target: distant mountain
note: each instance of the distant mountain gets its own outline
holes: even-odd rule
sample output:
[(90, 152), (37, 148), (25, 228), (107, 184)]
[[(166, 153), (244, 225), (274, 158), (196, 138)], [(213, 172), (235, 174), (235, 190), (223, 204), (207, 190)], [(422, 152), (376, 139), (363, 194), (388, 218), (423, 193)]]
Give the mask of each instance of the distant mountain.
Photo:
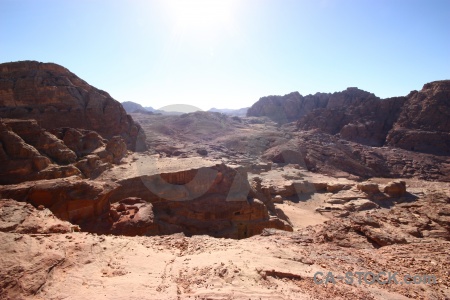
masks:
[(121, 103), (127, 113), (132, 113), (136, 111), (144, 111), (148, 110), (141, 105), (137, 103), (130, 101), (126, 101)]
[(249, 108), (250, 107), (244, 107), (246, 108), (234, 109), (222, 109), (212, 108), (209, 110), (207, 111), (212, 112), (217, 112), (222, 113), (226, 115), (232, 116), (236, 116), (245, 117)]
[(185, 104), (173, 104), (162, 107), (156, 111), (154, 111), (165, 115), (181, 115), (186, 113), (190, 113), (199, 111), (203, 111), (199, 108), (191, 105)]

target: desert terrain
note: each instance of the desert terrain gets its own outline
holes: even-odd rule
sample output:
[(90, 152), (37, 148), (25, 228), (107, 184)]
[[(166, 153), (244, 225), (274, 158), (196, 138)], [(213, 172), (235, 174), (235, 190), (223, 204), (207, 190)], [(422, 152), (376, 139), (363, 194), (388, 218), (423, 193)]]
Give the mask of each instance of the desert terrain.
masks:
[(450, 80), (425, 83), (421, 89), (400, 97), (381, 99), (368, 92), (353, 88), (331, 94), (320, 93), (304, 96), (297, 92), (281, 96), (264, 96), (247, 110), (247, 116), (233, 116), (211, 111), (174, 115), (166, 115), (139, 110), (127, 111), (105, 91), (98, 90), (62, 66), (31, 61), (0, 64), (0, 299), (450, 299)]

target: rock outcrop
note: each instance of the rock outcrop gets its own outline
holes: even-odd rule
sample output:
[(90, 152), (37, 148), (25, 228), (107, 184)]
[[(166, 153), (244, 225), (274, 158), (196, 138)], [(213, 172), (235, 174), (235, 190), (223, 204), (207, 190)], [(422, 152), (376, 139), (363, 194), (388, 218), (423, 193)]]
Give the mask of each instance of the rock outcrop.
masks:
[(299, 164), (309, 170), (326, 174), (333, 174), (339, 177), (348, 177), (354, 175), (362, 179), (373, 177), (408, 178), (415, 177), (428, 180), (450, 181), (450, 158), (446, 156), (438, 156), (429, 154), (414, 152), (392, 147), (371, 147), (340, 139), (335, 136), (312, 130), (299, 132), (289, 142), (269, 148), (262, 157), (270, 161)]
[(321, 108), (326, 106), (328, 101), (328, 94), (317, 94), (311, 97), (311, 95), (304, 97), (297, 92), (293, 92), (283, 96), (269, 96), (261, 98), (248, 109), (247, 116), (251, 116), (255, 117), (266, 116), (275, 122), (283, 124), (283, 123), (292, 122), (297, 120), (311, 111), (317, 108)]
[(109, 94), (93, 87), (63, 67), (52, 63), (42, 63), (34, 61), (23, 61), (17, 62), (0, 64), (0, 118), (33, 119), (38, 121), (40, 126), (48, 130), (64, 127), (78, 128), (96, 131), (102, 136), (108, 139), (118, 135), (122, 136), (130, 150), (143, 150), (145, 146), (145, 135), (141, 129), (125, 111), (120, 103), (112, 98)]
[(421, 91), (413, 91), (407, 96), (407, 100), (397, 120), (387, 136), (386, 144), (408, 150), (435, 154), (440, 155), (450, 155), (450, 80), (443, 80), (425, 84)]
[(336, 135), (343, 139), (365, 145), (380, 147), (381, 146), (391, 146), (413, 151), (441, 155), (450, 155), (450, 80), (443, 80), (425, 84), (421, 91), (414, 91), (406, 96), (381, 99), (370, 93), (356, 88), (349, 88), (344, 91), (331, 94), (319, 94), (303, 96), (296, 92), (283, 96), (275, 96), (263, 97), (248, 110), (247, 116), (266, 116), (281, 124), (289, 122), (297, 121), (297, 130), (317, 130), (332, 135)]
[(49, 180), (42, 180), (34, 182), (26, 182), (15, 185), (8, 185), (0, 186), (0, 198), (8, 198), (30, 203), (35, 207), (41, 206), (50, 209), (54, 215), (61, 219), (74, 223), (79, 223), (99, 216), (109, 209), (109, 197), (112, 191), (117, 188), (117, 184), (97, 181), (83, 180), (76, 176), (65, 178), (61, 178)]
[(38, 210), (29, 203), (20, 202), (10, 199), (0, 199), (0, 231), (3, 232), (29, 234), (40, 234), (63, 233), (69, 233), (75, 230), (79, 229), (70, 223), (59, 219), (54, 216), (50, 210), (42, 207)]
[(119, 202), (123, 199), (133, 197), (143, 199), (151, 204), (154, 217), (152, 222), (158, 224), (157, 233), (162, 234), (169, 234), (183, 231), (186, 235), (207, 234), (218, 237), (243, 238), (258, 234), (265, 228), (276, 228), (286, 230), (292, 230), (290, 225), (281, 220), (273, 209), (273, 204), (267, 203), (265, 199), (252, 198), (253, 194), (247, 178), (247, 173), (239, 166), (228, 166), (224, 164), (199, 158), (187, 159), (159, 159), (142, 157), (134, 161), (128, 172), (124, 172), (119, 166), (104, 172), (98, 179), (114, 178), (120, 186), (111, 193), (110, 199), (111, 203)]
[(76, 160), (76, 154), (68, 148), (59, 140), (54, 136), (46, 131), (42, 130), (34, 120), (14, 120), (4, 119), (0, 121), (0, 184), (11, 184), (34, 180), (47, 179), (51, 179), (76, 175), (82, 176), (80, 170), (72, 165), (65, 165)]
[(0, 186), (0, 198), (8, 198), (30, 203), (36, 207), (48, 208), (59, 218), (79, 225), (86, 231), (127, 235), (145, 235), (168, 234), (182, 232), (187, 235), (206, 234), (219, 237), (244, 238), (261, 233), (264, 228), (274, 228), (286, 230), (292, 230), (291, 226), (277, 216), (276, 212), (269, 213), (268, 206), (258, 199), (248, 197), (251, 189), (246, 174), (237, 168), (202, 160), (188, 160), (167, 159), (149, 162), (148, 159), (143, 161), (137, 161), (125, 171), (123, 166), (118, 166), (106, 171), (96, 180), (84, 180), (77, 176), (56, 179), (24, 182), (19, 184)]
[(61, 178), (76, 175), (80, 177), (95, 178), (114, 164), (119, 164), (128, 153), (126, 144), (121, 136), (112, 137), (109, 141), (103, 138), (97, 133), (93, 131), (70, 128), (60, 128), (52, 130), (53, 134), (40, 127), (35, 120), (0, 119), (0, 184), (12, 184), (35, 180)]

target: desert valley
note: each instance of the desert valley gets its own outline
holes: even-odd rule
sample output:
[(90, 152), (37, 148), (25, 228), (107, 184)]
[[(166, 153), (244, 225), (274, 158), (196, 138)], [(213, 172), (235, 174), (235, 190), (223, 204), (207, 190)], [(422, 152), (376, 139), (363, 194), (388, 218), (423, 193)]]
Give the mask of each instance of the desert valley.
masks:
[[(33, 61), (0, 63), (0, 299), (450, 299), (450, 80), (425, 82), (407, 95), (384, 99), (355, 87), (333, 93), (319, 93), (304, 96), (297, 92), (281, 96), (263, 96), (249, 108), (236, 114), (207, 111), (167, 115), (133, 106), (127, 110), (107, 93), (94, 87), (64, 67), (56, 64)], [(396, 273), (397, 282), (380, 283), (373, 275), (381, 272), (384, 282)], [(349, 272), (355, 275), (351, 282), (347, 280)], [(355, 272), (365, 274), (359, 280)]]

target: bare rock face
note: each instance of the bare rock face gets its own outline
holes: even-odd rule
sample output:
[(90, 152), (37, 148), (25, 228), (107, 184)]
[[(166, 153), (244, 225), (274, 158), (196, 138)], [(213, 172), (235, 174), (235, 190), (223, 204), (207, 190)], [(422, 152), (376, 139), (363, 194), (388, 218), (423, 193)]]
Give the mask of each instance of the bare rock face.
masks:
[(297, 122), (298, 129), (303, 130), (319, 129), (321, 131), (333, 135), (339, 134), (341, 138), (351, 141), (366, 145), (375, 146), (382, 146), (390, 129), (397, 118), (406, 99), (404, 97), (392, 98), (382, 100), (376, 97), (372, 94), (355, 88), (350, 88), (343, 92), (333, 94), (329, 101), (329, 104), (324, 108), (315, 110)]
[(252, 116), (256, 117), (265, 116), (278, 123), (284, 124), (285, 123), (295, 121), (314, 109), (324, 107), (326, 106), (328, 99), (326, 94), (317, 94), (311, 97), (311, 95), (304, 97), (297, 92), (295, 92), (282, 96), (271, 96), (263, 97), (249, 108), (246, 115), (250, 117)]
[(38, 210), (30, 204), (9, 199), (0, 199), (0, 232), (21, 233), (25, 233), (29, 234), (34, 233), (44, 234), (55, 233), (65, 233), (72, 232), (74, 226), (68, 222), (63, 221), (57, 218), (47, 209)]
[(94, 232), (104, 234), (109, 234), (131, 236), (138, 236), (145, 235), (147, 236), (160, 234), (160, 226), (155, 217), (152, 204), (145, 201), (139, 198), (134, 197), (130, 197), (110, 205), (109, 211), (106, 212), (98, 218), (85, 221), (81, 225), (82, 230), (90, 232)]
[(296, 137), (284, 144), (275, 146), (265, 151), (263, 158), (272, 161), (279, 161), (282, 156), (285, 163), (298, 163), (311, 171), (335, 175), (341, 177), (358, 177), (364, 179), (372, 177), (408, 178), (415, 177), (430, 180), (450, 181), (450, 158), (446, 156), (438, 156), (389, 147), (371, 147), (344, 140), (332, 135), (326, 134), (319, 131), (313, 130), (298, 132)]
[(120, 162), (124, 156), (125, 157), (127, 153), (127, 147), (123, 139), (119, 136), (114, 136), (116, 137), (111, 138), (108, 142), (105, 149), (106, 151), (112, 154), (113, 160), (115, 164), (120, 163)]
[(78, 156), (70, 149), (58, 138), (40, 127), (35, 120), (27, 120), (7, 119), (2, 121), (8, 126), (27, 143), (34, 147), (40, 152), (59, 164), (67, 164), (74, 163)]
[(40, 241), (29, 235), (19, 235), (0, 232), (0, 251), (2, 254), (2, 264), (0, 270), (0, 279), (1, 295), (7, 299), (23, 299), (35, 297), (35, 296), (47, 281), (51, 274), (52, 269), (63, 262), (65, 258), (64, 249), (59, 248), (56, 242), (46, 239)]
[[(11, 184), (34, 180), (58, 178), (76, 175), (81, 175), (80, 170), (72, 165), (63, 165), (76, 160), (76, 154), (69, 149), (59, 140), (54, 136), (43, 130), (32, 120), (17, 120), (3, 119), (0, 123), (0, 184)], [(58, 162), (64, 164), (58, 166)]]
[(63, 127), (79, 128), (96, 131), (102, 136), (108, 139), (118, 135), (122, 136), (130, 150), (145, 150), (145, 136), (141, 129), (125, 111), (119, 102), (111, 98), (109, 94), (93, 87), (63, 67), (52, 63), (41, 63), (34, 61), (17, 62), (0, 64), (0, 118), (36, 119), (42, 127), (48, 130)]
[(441, 155), (450, 155), (450, 80), (445, 80), (426, 83), (421, 91), (413, 91), (407, 96), (407, 100), (398, 119), (386, 139), (387, 144), (404, 149)]
[(0, 197), (5, 198), (11, 198), (20, 201), (25, 201), (36, 207), (42, 206), (51, 210), (56, 217), (70, 222), (77, 223), (100, 215), (109, 209), (109, 194), (118, 186), (112, 183), (106, 183), (97, 181), (83, 180), (78, 177), (74, 176), (72, 177), (48, 180), (42, 180), (34, 182), (26, 182), (15, 185), (0, 186)]
[(90, 154), (99, 148), (105, 146), (105, 141), (97, 132), (89, 130), (85, 130), (72, 128), (59, 128), (51, 130), (54, 135), (64, 142), (65, 145), (75, 153), (79, 157), (84, 156)]
[(291, 226), (283, 221), (277, 216), (269, 195), (268, 200), (263, 193), (255, 193), (248, 182), (247, 175), (240, 166), (231, 167), (224, 164), (205, 160), (198, 158), (149, 160), (147, 157), (135, 161), (130, 170), (139, 170), (139, 172), (125, 172), (118, 166), (103, 173), (99, 179), (104, 180), (108, 178), (121, 178), (116, 181), (120, 186), (112, 192), (110, 199), (111, 203), (119, 202), (123, 199), (131, 197), (139, 198), (151, 203), (155, 221), (158, 225), (158, 233), (167, 234), (182, 232), (187, 235), (206, 234), (219, 237), (242, 238), (258, 234), (265, 228), (275, 228), (285, 230), (292, 230)]

